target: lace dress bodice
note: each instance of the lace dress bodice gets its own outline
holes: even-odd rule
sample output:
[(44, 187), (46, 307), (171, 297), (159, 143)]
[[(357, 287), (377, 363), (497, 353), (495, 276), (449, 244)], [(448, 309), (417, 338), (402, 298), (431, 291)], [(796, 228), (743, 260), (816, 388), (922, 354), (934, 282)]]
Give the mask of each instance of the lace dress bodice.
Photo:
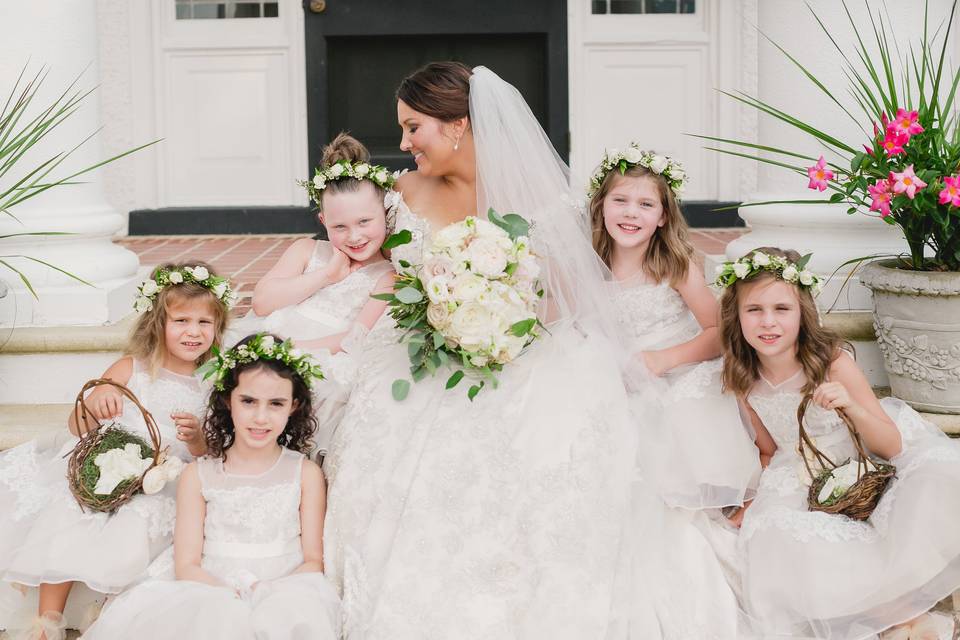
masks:
[(230, 582), (244, 583), (243, 576), (253, 574), (258, 580), (270, 579), (285, 575), (303, 561), (300, 539), (300, 510), (302, 454), (284, 448), (275, 464), (266, 473), (250, 476), (227, 473), (220, 458), (201, 458), (197, 463), (206, 510), (204, 525), (203, 567)]
[(388, 214), (394, 225), (394, 233), (405, 230), (410, 230), (412, 237), (411, 242), (398, 246), (391, 250), (391, 260), (395, 270), (399, 273), (404, 268), (399, 264), (403, 261), (413, 266), (422, 265), (425, 242), (429, 237), (431, 232), (429, 221), (411, 211), (401, 196), (398, 194)]
[[(151, 414), (159, 427), (161, 439), (161, 446), (169, 446), (169, 453), (188, 461), (193, 459), (184, 443), (177, 439), (175, 427), (170, 417), (171, 413), (180, 412), (192, 413), (202, 422), (204, 417), (209, 391), (209, 385), (202, 382), (198, 376), (178, 374), (161, 368), (153, 377), (143, 364), (135, 360), (132, 375), (126, 386), (130, 389)], [(125, 399), (122, 417), (117, 421), (124, 427), (139, 434), (149, 441), (149, 436), (141, 412), (129, 399)]]
[(626, 335), (631, 341), (635, 350), (646, 350), (665, 349), (688, 341), (701, 333), (701, 327), (678, 292), (668, 282), (658, 283), (628, 282), (619, 283), (614, 295), (617, 320)]

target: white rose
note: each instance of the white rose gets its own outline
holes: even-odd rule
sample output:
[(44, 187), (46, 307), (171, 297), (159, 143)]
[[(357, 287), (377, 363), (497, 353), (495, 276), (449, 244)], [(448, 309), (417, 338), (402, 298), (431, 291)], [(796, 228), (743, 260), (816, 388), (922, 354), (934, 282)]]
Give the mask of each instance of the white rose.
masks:
[(321, 174), (317, 174), (313, 180), (313, 184), (315, 188), (321, 190), (325, 188), (326, 178)]
[(432, 246), (440, 249), (451, 248), (460, 248), (471, 233), (471, 229), (465, 223), (454, 223), (440, 230), (433, 238)]
[(135, 300), (134, 304), (134, 308), (137, 313), (142, 313), (151, 310), (153, 307), (152, 301), (148, 298), (142, 296), (138, 296)]
[(845, 491), (857, 481), (858, 471), (858, 462), (854, 460), (850, 461), (832, 471), (831, 476), (836, 479), (838, 487)]
[(451, 292), (454, 299), (460, 302), (467, 302), (476, 300), (487, 288), (487, 284), (485, 280), (473, 274), (466, 273), (455, 278), (450, 287)]
[(484, 306), (476, 303), (465, 303), (456, 309), (450, 318), (449, 331), (457, 340), (462, 348), (474, 352), (478, 351), (482, 348), (489, 346), (492, 341), (490, 335), (497, 324), (496, 320)]
[(479, 218), (474, 220), (474, 229), (477, 236), (484, 238), (507, 238), (509, 237), (504, 230), (485, 219)]
[(169, 281), (174, 284), (179, 284), (183, 282), (183, 276), (181, 272), (177, 271), (173, 271), (169, 273)]
[(737, 278), (744, 278), (748, 275), (750, 271), (750, 266), (746, 263), (738, 262), (733, 264), (733, 269), (735, 274)]
[(167, 479), (164, 465), (160, 465), (152, 468), (146, 472), (143, 478), (142, 488), (145, 495), (151, 495), (159, 492), (165, 486)]
[(289, 351), (290, 356), (295, 359), (297, 359), (301, 358), (304, 354), (304, 353), (301, 349), (295, 348), (291, 348)]
[(540, 267), (539, 262), (531, 255), (529, 255), (519, 261), (518, 267), (514, 274), (518, 279), (531, 281), (538, 279), (540, 272)]
[(345, 169), (344, 164), (337, 163), (328, 169), (329, 174), (334, 178), (339, 177), (344, 173)]
[(201, 266), (197, 266), (192, 269), (192, 274), (195, 279), (201, 282), (205, 280), (210, 276), (209, 271), (205, 267)]
[(159, 289), (158, 283), (151, 279), (147, 279), (141, 286), (141, 291), (144, 296), (151, 296), (157, 293)]
[(450, 316), (450, 312), (447, 303), (443, 303), (441, 304), (429, 304), (427, 310), (427, 319), (431, 326), (440, 331), (444, 330), (448, 323)]
[(165, 475), (167, 481), (173, 481), (179, 476), (185, 466), (183, 461), (178, 457), (172, 456), (165, 460), (161, 467), (164, 471)]
[(266, 335), (261, 338), (260, 342), (262, 350), (268, 355), (272, 352), (275, 345), (275, 339), (270, 335)]
[(386, 182), (388, 178), (388, 173), (382, 169), (374, 174), (374, 180), (382, 184)]
[(218, 299), (222, 298), (227, 289), (227, 285), (226, 281), (219, 283), (212, 288), (212, 291)]
[(726, 265), (724, 264), (720, 264), (715, 267), (715, 275), (719, 276), (723, 273), (726, 267)]
[(520, 353), (526, 345), (526, 337), (518, 337), (510, 334), (497, 337), (494, 343), (495, 358), (498, 363), (505, 364), (515, 359)]
[(436, 303), (446, 302), (451, 300), (450, 285), (450, 277), (443, 275), (431, 278), (426, 284), (427, 294), (431, 302)]
[(110, 495), (121, 482), (138, 477), (152, 464), (151, 458), (142, 458), (139, 446), (133, 443), (127, 443), (123, 449), (115, 448), (100, 454), (94, 459), (94, 463), (100, 470), (100, 475), (93, 492), (99, 495)]
[(758, 266), (766, 266), (770, 264), (770, 257), (766, 254), (762, 252), (755, 252), (752, 259), (753, 263)]
[(489, 363), (489, 357), (485, 356), (474, 356), (470, 358), (470, 363), (475, 366), (481, 368), (485, 366)]
[(797, 270), (792, 264), (783, 269), (782, 276), (783, 279), (788, 282), (795, 282), (799, 275)]
[(623, 153), (624, 159), (628, 162), (632, 164), (636, 164), (640, 162), (643, 156), (642, 152), (635, 147), (631, 146)]
[(364, 163), (357, 165), (354, 169), (354, 173), (356, 177), (361, 178), (367, 175), (370, 171), (370, 166)]
[(505, 251), (494, 239), (481, 237), (472, 241), (465, 251), (466, 256), (470, 262), (472, 271), (488, 278), (495, 278), (501, 276), (507, 265), (508, 257)]
[(814, 276), (811, 272), (807, 270), (803, 270), (799, 275), (799, 279), (801, 283), (805, 286), (811, 286), (814, 282)]
[(423, 268), (423, 273), (427, 278), (431, 278), (439, 276), (451, 276), (453, 271), (453, 263), (448, 257), (441, 255), (437, 255), (429, 258), (425, 261)]
[(830, 498), (837, 487), (837, 482), (832, 476), (827, 479), (818, 495), (817, 499), (820, 504), (822, 504)]
[(654, 155), (650, 162), (650, 167), (655, 173), (659, 174), (663, 173), (669, 164), (669, 160), (665, 157), (658, 155)]

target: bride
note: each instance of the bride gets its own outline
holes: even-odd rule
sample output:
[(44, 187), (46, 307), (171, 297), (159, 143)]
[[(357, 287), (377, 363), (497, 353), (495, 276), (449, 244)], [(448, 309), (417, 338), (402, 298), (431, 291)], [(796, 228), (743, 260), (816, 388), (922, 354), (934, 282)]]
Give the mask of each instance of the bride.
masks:
[[(416, 383), (402, 402), (391, 398), (392, 381), (410, 376), (408, 356), (390, 317), (384, 315), (365, 338), (358, 381), (324, 463), (330, 485), (325, 533), (326, 571), (342, 591), (347, 639), (463, 638), (548, 638), (661, 637), (653, 604), (639, 603), (627, 586), (637, 565), (626, 560), (637, 533), (630, 507), (638, 502), (634, 470), (636, 443), (629, 423), (616, 333), (601, 264), (593, 252), (581, 214), (570, 194), (567, 170), (519, 93), (487, 68), (448, 62), (430, 64), (404, 80), (397, 91), (403, 150), (413, 153), (418, 169), (401, 177), (396, 189), (403, 193), (393, 212), (396, 230), (410, 229), (414, 241), (393, 250), (392, 260), (421, 264), (421, 250), (433, 232), (471, 215), (484, 215), (488, 208), (522, 215), (532, 223), (531, 244), (540, 257), (545, 294), (541, 315), (549, 331), (502, 371), (497, 389), (486, 388), (471, 402), (462, 386), (445, 391), (445, 374)], [(646, 493), (647, 514), (661, 507)]]

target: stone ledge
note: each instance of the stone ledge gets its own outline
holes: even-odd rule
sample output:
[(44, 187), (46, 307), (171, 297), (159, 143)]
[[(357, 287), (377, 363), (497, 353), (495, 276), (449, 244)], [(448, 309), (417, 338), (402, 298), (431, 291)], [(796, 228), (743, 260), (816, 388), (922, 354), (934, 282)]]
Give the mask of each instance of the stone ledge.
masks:
[(872, 341), (876, 340), (873, 322), (873, 313), (869, 311), (835, 311), (822, 314), (823, 323), (825, 327), (831, 329), (847, 340), (858, 341)]
[(30, 405), (10, 405), (0, 405), (0, 450), (7, 449), (37, 437), (52, 435), (67, 431), (67, 419), (74, 405), (68, 404)]
[(86, 352), (123, 351), (127, 344), (129, 335), (137, 314), (131, 314), (119, 322), (109, 325), (75, 327), (24, 327), (14, 329), (9, 341), (0, 348), (0, 353), (7, 354)]

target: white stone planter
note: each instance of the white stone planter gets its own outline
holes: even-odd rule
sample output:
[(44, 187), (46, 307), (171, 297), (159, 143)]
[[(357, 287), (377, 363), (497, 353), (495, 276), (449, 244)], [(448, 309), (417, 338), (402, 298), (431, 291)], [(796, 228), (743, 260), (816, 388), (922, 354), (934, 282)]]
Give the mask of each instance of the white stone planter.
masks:
[(860, 275), (861, 282), (872, 290), (874, 303), (874, 326), (893, 394), (919, 410), (938, 413), (960, 413), (960, 272), (920, 272), (893, 268), (896, 261), (886, 260), (866, 264)]

